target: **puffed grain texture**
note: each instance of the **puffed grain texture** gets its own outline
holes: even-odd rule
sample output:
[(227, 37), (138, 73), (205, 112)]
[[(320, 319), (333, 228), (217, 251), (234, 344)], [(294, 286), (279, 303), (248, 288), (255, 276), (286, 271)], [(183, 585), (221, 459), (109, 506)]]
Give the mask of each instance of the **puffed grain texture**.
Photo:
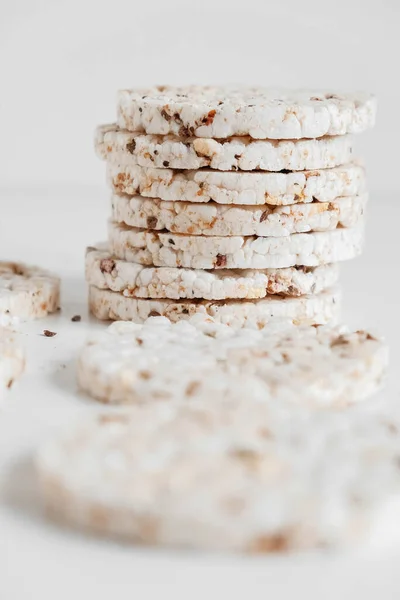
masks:
[(121, 259), (149, 266), (181, 267), (199, 269), (227, 268), (232, 269), (253, 269), (282, 268), (294, 266), (316, 266), (351, 259), (359, 255), (362, 249), (364, 237), (363, 225), (347, 229), (340, 228), (326, 232), (300, 233), (282, 237), (233, 236), (229, 237), (193, 236), (181, 234), (158, 232), (128, 227), (124, 225), (110, 222), (109, 227), (109, 248), (112, 254)]
[(364, 169), (359, 162), (352, 162), (335, 168), (282, 173), (270, 172), (217, 171), (205, 168), (197, 170), (177, 170), (166, 168), (142, 167), (136, 164), (107, 160), (107, 180), (112, 189), (116, 192), (174, 201), (207, 202), (211, 200), (219, 204), (260, 205), (266, 204), (280, 206), (318, 201), (329, 202), (341, 196), (352, 196), (365, 192), (365, 174)]
[(24, 320), (35, 319), (44, 317), (48, 314), (55, 312), (59, 308), (60, 296), (60, 280), (50, 273), (40, 268), (28, 266), (20, 263), (6, 262), (0, 262), (0, 315), (6, 315)]
[(278, 237), (299, 233), (314, 231), (328, 231), (341, 227), (355, 227), (361, 220), (365, 210), (368, 198), (368, 194), (338, 198), (330, 202), (317, 202), (275, 207), (264, 205), (257, 206), (221, 205), (211, 201), (207, 203), (198, 203), (179, 201), (174, 202), (117, 194), (113, 194), (111, 200), (113, 221), (135, 227), (153, 230), (165, 230), (176, 233), (195, 235), (220, 236), (250, 235)]
[(190, 299), (221, 300), (226, 299), (255, 299), (277, 294), (289, 296), (298, 296), (310, 294), (317, 294), (336, 284), (338, 279), (339, 271), (337, 264), (324, 265), (317, 267), (290, 267), (285, 269), (241, 270), (218, 269), (210, 271), (169, 267), (147, 267), (115, 258), (108, 250), (107, 244), (98, 244), (96, 248), (87, 248), (85, 263), (86, 280), (89, 284), (100, 289), (109, 289), (115, 292), (122, 292), (126, 297), (149, 298)]
[(341, 296), (338, 289), (327, 290), (319, 294), (297, 297), (269, 297), (252, 301), (244, 300), (235, 301), (231, 300), (211, 301), (203, 300), (140, 299), (124, 296), (123, 294), (90, 286), (89, 291), (89, 309), (95, 317), (101, 320), (113, 320), (132, 321), (136, 323), (141, 323), (151, 316), (164, 316), (173, 322), (188, 319), (194, 315), (199, 314), (212, 317), (216, 321), (229, 325), (235, 328), (252, 328), (259, 329), (263, 328), (272, 321), (285, 319), (296, 325), (303, 324), (307, 325), (333, 323), (337, 323), (340, 315), (340, 304)]
[[(398, 455), (400, 420), (397, 406), (365, 410), (365, 405), (355, 406), (345, 411), (319, 411), (291, 405), (266, 394), (256, 403), (242, 393), (247, 389), (240, 379), (231, 378), (232, 400), (222, 404), (217, 395), (207, 397), (213, 402), (188, 402), (184, 405), (166, 401), (95, 415), (68, 428), (64, 434), (44, 445), (35, 460), (44, 504), (52, 516), (80, 528), (139, 544), (209, 551), (264, 553), (281, 553), (308, 548), (344, 548), (367, 541), (375, 524), (381, 522), (394, 500), (398, 506), (400, 482)], [(391, 537), (399, 535), (397, 522), (392, 511)], [(206, 381), (205, 392), (213, 387)]]
[[(254, 400), (271, 398), (312, 407), (346, 406), (360, 401), (373, 393), (381, 386), (388, 364), (388, 348), (383, 341), (364, 331), (350, 332), (344, 327), (309, 327), (289, 325), (287, 321), (276, 321), (261, 330), (235, 329), (203, 315), (198, 315), (175, 324), (162, 317), (152, 317), (142, 325), (118, 321), (97, 337), (89, 339), (82, 351), (78, 363), (78, 379), (80, 387), (92, 396), (104, 402), (129, 403), (160, 400), (190, 402), (197, 398), (204, 402), (220, 402), (226, 392), (228, 400), (234, 388), (229, 378), (242, 377), (243, 383), (247, 377), (250, 387), (246, 388), (248, 401)], [(207, 396), (204, 389), (207, 384), (212, 395)]]
[(342, 135), (348, 133), (359, 133), (375, 125), (376, 100), (372, 95), (362, 92), (349, 94), (320, 90), (276, 90), (258, 87), (210, 86), (157, 86), (140, 90), (121, 90), (118, 95), (118, 122), (120, 127), (135, 131), (142, 131), (152, 134), (165, 134), (172, 133), (181, 137), (190, 136), (221, 138), (234, 135), (247, 135), (259, 139), (283, 139), (316, 138), (326, 135)]
[(350, 136), (325, 137), (320, 139), (286, 140), (254, 140), (249, 137), (235, 137), (224, 139), (200, 138), (191, 138), (183, 139), (170, 134), (165, 136), (147, 135), (120, 130), (115, 126), (105, 125), (97, 127), (95, 139), (95, 149), (99, 157), (114, 162), (147, 167), (183, 169), (196, 169), (207, 167), (222, 171), (238, 170), (243, 171), (277, 171), (286, 170), (297, 171), (330, 168), (348, 163), (352, 157), (354, 139)]

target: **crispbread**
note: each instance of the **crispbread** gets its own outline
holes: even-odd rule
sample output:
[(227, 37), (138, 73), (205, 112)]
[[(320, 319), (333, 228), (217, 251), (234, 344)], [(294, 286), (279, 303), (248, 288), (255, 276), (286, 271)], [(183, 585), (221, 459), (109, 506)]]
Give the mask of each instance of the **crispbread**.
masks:
[(338, 227), (355, 227), (363, 216), (368, 198), (368, 194), (338, 198), (330, 202), (317, 202), (275, 207), (264, 205), (257, 206), (221, 205), (214, 202), (198, 203), (179, 201), (174, 202), (117, 194), (112, 194), (112, 215), (113, 221), (131, 226), (153, 230), (165, 230), (176, 233), (196, 235), (220, 236), (250, 235), (280, 237), (302, 232), (334, 230)]
[[(222, 551), (259, 552), (282, 552), (302, 548), (349, 545), (368, 539), (369, 528), (379, 521), (393, 500), (399, 501), (400, 478), (398, 464), (400, 420), (397, 406), (365, 409), (365, 405), (354, 406), (345, 411), (311, 410), (299, 405), (301, 398), (297, 392), (297, 406), (279, 397), (284, 388), (267, 394), (264, 381), (258, 386), (243, 376), (226, 378), (219, 372), (218, 379), (192, 377), (202, 390), (196, 397), (196, 384), (187, 389), (188, 401), (151, 402), (122, 411), (93, 416), (87, 421), (80, 419), (76, 428), (69, 425), (64, 435), (42, 447), (36, 461), (44, 501), (50, 514), (75, 526), (138, 543)], [(333, 357), (331, 348), (320, 356), (323, 371), (334, 384), (342, 377), (341, 367), (344, 362), (346, 376), (351, 376), (350, 359)], [(122, 389), (129, 390), (136, 378), (130, 376), (134, 355), (129, 341), (124, 355)], [(102, 369), (110, 374), (117, 365), (110, 346), (101, 356)], [(281, 380), (294, 388), (296, 381), (289, 366), (287, 376)], [(182, 367), (178, 374), (185, 376), (186, 355), (181, 351)], [(340, 371), (330, 379), (329, 364)], [(144, 368), (139, 380), (149, 381)], [(158, 339), (155, 335), (150, 348), (157, 347)], [(363, 367), (361, 378), (368, 375), (368, 368)], [(191, 358), (198, 358), (191, 347)], [(356, 355), (353, 365), (361, 363)], [(391, 532), (397, 522), (394, 517)]]
[[(94, 397), (102, 401), (124, 403), (158, 400), (191, 401), (198, 398), (203, 402), (218, 402), (218, 393), (224, 393), (229, 400), (232, 387), (230, 378), (241, 377), (243, 382), (248, 378), (245, 389), (247, 401), (259, 400), (259, 396), (252, 394), (252, 390), (262, 391), (260, 399), (273, 398), (310, 406), (346, 405), (357, 402), (371, 394), (381, 385), (387, 364), (388, 354), (386, 344), (362, 330), (353, 334), (343, 327), (296, 327), (285, 321), (275, 321), (261, 330), (237, 330), (212, 318), (197, 315), (175, 324), (162, 317), (149, 318), (143, 325), (119, 322), (112, 325), (98, 337), (89, 339), (79, 358), (78, 377), (80, 387)], [(206, 389), (212, 393), (209, 397), (203, 393), (206, 382), (211, 385)]]
[(249, 137), (237, 137), (225, 139), (197, 138), (184, 139), (171, 135), (164, 136), (148, 135), (120, 130), (114, 125), (104, 125), (96, 128), (95, 147), (98, 157), (119, 163), (134, 164), (149, 167), (183, 169), (196, 169), (207, 167), (223, 171), (239, 170), (248, 171), (258, 170), (269, 171), (291, 170), (296, 171), (336, 167), (349, 162), (352, 158), (353, 140), (351, 136), (326, 137), (319, 139), (291, 140), (254, 140)]
[(50, 273), (37, 267), (26, 266), (20, 263), (6, 262), (0, 262), (0, 315), (6, 315), (23, 319), (32, 319), (41, 318), (57, 310), (59, 306), (60, 290), (60, 283), (59, 279)]
[(23, 371), (25, 366), (25, 353), (17, 342), (13, 333), (10, 329), (0, 327), (0, 401), (2, 400), (3, 394), (3, 390), (11, 387), (15, 379), (19, 377)]
[(363, 226), (347, 229), (341, 228), (326, 232), (301, 233), (277, 238), (270, 237), (242, 236), (221, 237), (198, 236), (150, 231), (129, 227), (111, 222), (109, 226), (109, 247), (112, 254), (119, 258), (149, 266), (184, 267), (198, 269), (228, 268), (251, 269), (281, 268), (298, 265), (313, 266), (351, 259), (359, 255), (362, 249), (364, 234)]
[(312, 295), (297, 297), (269, 297), (252, 301), (244, 300), (235, 301), (231, 300), (212, 301), (204, 300), (139, 299), (125, 296), (123, 294), (90, 286), (89, 291), (89, 308), (93, 315), (101, 320), (121, 320), (142, 323), (150, 316), (165, 316), (173, 322), (188, 319), (194, 315), (210, 316), (216, 321), (238, 328), (263, 328), (272, 321), (286, 319), (296, 325), (303, 324), (308, 325), (317, 324), (336, 323), (340, 315), (340, 292), (336, 288)]
[(193, 202), (207, 202), (211, 200), (220, 204), (261, 205), (266, 204), (281, 206), (298, 203), (306, 203), (316, 201), (329, 202), (338, 197), (358, 195), (365, 191), (365, 178), (364, 169), (359, 163), (354, 162), (334, 168), (300, 172), (277, 173), (271, 172), (224, 172), (203, 168), (199, 170), (176, 170), (165, 168), (142, 167), (139, 165), (107, 161), (107, 180), (115, 191), (132, 195), (139, 194), (143, 196), (177, 201), (182, 200)]
[(201, 298), (211, 300), (234, 299), (255, 299), (277, 294), (292, 296), (297, 296), (321, 292), (338, 282), (338, 268), (336, 264), (324, 265), (317, 267), (292, 267), (285, 269), (247, 270), (235, 270), (221, 269), (209, 271), (170, 267), (149, 267), (121, 260), (112, 256), (107, 249), (107, 244), (98, 244), (96, 248), (87, 248), (85, 264), (86, 279), (89, 284), (101, 289), (109, 289), (116, 292), (122, 292), (125, 296), (141, 298), (163, 298), (178, 299), (183, 298), (192, 299)]
[(170, 86), (157, 86), (146, 89), (136, 90), (121, 90), (118, 95), (118, 122), (120, 127), (135, 131), (142, 131), (152, 134), (166, 134), (171, 133), (184, 137), (192, 136), (222, 138), (234, 135), (249, 135), (254, 138), (265, 139), (317, 138), (326, 135), (342, 135), (348, 133), (358, 133), (373, 126), (375, 121), (376, 101), (372, 95), (361, 92), (350, 94), (333, 93), (329, 91), (313, 90), (274, 90), (260, 87)]

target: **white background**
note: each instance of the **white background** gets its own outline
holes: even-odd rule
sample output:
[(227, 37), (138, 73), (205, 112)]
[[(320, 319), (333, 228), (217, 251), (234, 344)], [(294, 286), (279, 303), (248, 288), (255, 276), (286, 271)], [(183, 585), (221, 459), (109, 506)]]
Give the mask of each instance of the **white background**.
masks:
[[(28, 358), (26, 375), (14, 386), (0, 415), (0, 600), (55, 600), (150, 597), (216, 598), (218, 584), (223, 586), (221, 597), (324, 600), (336, 599), (397, 600), (400, 596), (399, 548), (356, 556), (298, 556), (251, 559), (214, 557), (136, 549), (67, 532), (46, 522), (40, 512), (28, 462), (35, 448), (49, 434), (82, 411), (98, 410), (95, 403), (76, 394), (75, 357), (88, 332), (98, 326), (87, 315), (83, 263), (84, 247), (105, 237), (108, 201), (103, 164), (94, 157), (92, 140), (95, 124), (114, 120), (116, 89), (158, 83), (244, 83), (373, 91), (380, 97), (377, 129), (360, 137), (358, 149), (367, 159), (371, 198), (365, 256), (342, 267), (345, 294), (344, 320), (352, 326), (371, 327), (385, 334), (391, 347), (392, 372), (384, 395), (400, 399), (399, 360), (398, 278), (400, 201), (399, 150), (400, 78), (398, 74), (400, 1), (336, 0), (225, 1), (131, 0), (0, 0), (0, 257), (39, 264), (57, 272), (63, 279), (62, 312), (56, 316), (26, 325), (21, 334)], [(40, 335), (44, 327), (58, 332), (55, 338), (45, 338)], [(73, 314), (82, 314), (82, 322), (71, 324)]]

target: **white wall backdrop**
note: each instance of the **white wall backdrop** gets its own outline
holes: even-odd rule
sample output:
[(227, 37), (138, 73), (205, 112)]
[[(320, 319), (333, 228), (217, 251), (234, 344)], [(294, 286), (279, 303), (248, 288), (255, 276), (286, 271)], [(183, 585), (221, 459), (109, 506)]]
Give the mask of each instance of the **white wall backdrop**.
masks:
[(70, 182), (97, 184), (104, 182), (103, 168), (94, 156), (91, 143), (95, 124), (114, 120), (115, 91), (119, 88), (157, 83), (251, 83), (290, 87), (319, 87), (372, 90), (378, 95), (380, 103), (377, 130), (361, 137), (358, 146), (367, 159), (371, 187), (386, 192), (399, 191), (400, 88), (397, 64), (400, 56), (399, 26), (400, 20), (400, 0), (279, 0), (275, 1), (261, 0), (139, 0), (0, 0), (0, 181), (7, 184)]

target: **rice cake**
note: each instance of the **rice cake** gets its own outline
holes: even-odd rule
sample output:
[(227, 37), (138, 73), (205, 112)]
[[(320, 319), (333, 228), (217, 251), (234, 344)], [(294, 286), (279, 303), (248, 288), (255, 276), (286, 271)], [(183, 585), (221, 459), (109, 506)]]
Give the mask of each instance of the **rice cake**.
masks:
[(59, 307), (60, 295), (60, 280), (50, 273), (40, 268), (28, 266), (20, 263), (8, 262), (0, 262), (0, 315), (6, 315), (11, 318), (16, 318), (24, 320), (41, 318), (56, 311)]
[(195, 236), (133, 228), (110, 222), (109, 227), (109, 248), (112, 254), (123, 260), (149, 266), (181, 267), (199, 269), (227, 268), (232, 269), (253, 269), (284, 268), (294, 266), (316, 266), (350, 259), (360, 255), (364, 238), (364, 225), (347, 229), (339, 228), (332, 231), (322, 232), (300, 233), (282, 237), (233, 236), (229, 237), (213, 236)]
[(368, 195), (341, 197), (329, 202), (317, 202), (275, 207), (264, 205), (257, 206), (221, 205), (214, 202), (198, 203), (179, 201), (174, 202), (117, 194), (113, 194), (111, 200), (113, 221), (138, 228), (146, 228), (150, 230), (165, 230), (176, 233), (195, 235), (218, 236), (252, 236), (281, 237), (293, 234), (314, 231), (327, 231), (342, 227), (355, 227), (360, 222), (366, 207)]
[(199, 203), (213, 201), (219, 204), (260, 205), (264, 204), (282, 206), (299, 203), (308, 203), (316, 201), (329, 202), (341, 196), (352, 196), (365, 193), (365, 174), (363, 166), (357, 161), (329, 169), (319, 169), (310, 171), (266, 172), (219, 171), (206, 168), (195, 170), (177, 170), (166, 168), (143, 167), (137, 164), (107, 160), (107, 181), (115, 192), (174, 201), (182, 200)]
[(183, 139), (170, 134), (166, 136), (149, 135), (119, 130), (114, 124), (99, 126), (96, 131), (95, 142), (96, 152), (100, 158), (119, 163), (148, 167), (182, 169), (198, 169), (206, 167), (222, 171), (238, 170), (243, 171), (278, 171), (286, 170), (297, 171), (330, 168), (348, 163), (352, 158), (354, 142), (352, 136), (324, 137), (320, 139), (286, 140), (254, 140), (249, 137), (235, 137), (224, 139), (200, 138), (189, 138)]
[[(229, 378), (249, 378), (245, 396), (248, 402), (273, 398), (313, 407), (344, 406), (358, 402), (372, 394), (381, 386), (388, 364), (388, 349), (382, 340), (364, 331), (350, 332), (344, 327), (313, 327), (295, 326), (285, 321), (275, 321), (262, 329), (235, 329), (210, 317), (198, 314), (187, 321), (172, 323), (163, 317), (151, 317), (142, 326), (135, 323), (117, 322), (110, 326), (107, 331), (89, 339), (82, 351), (78, 363), (78, 381), (81, 388), (92, 396), (104, 402), (128, 403), (149, 402), (159, 399), (174, 401), (191, 402), (198, 397), (203, 402), (217, 402), (219, 393), (226, 389), (228, 400), (234, 388)], [(263, 395), (252, 398), (252, 391), (257, 389), (258, 384)], [(210, 396), (204, 394), (204, 385), (209, 384)]]
[(343, 135), (347, 133), (359, 133), (374, 126), (376, 111), (376, 98), (370, 94), (362, 92), (348, 93), (337, 93), (327, 90), (291, 90), (244, 86), (156, 86), (145, 89), (127, 89), (119, 91), (117, 103), (119, 127), (134, 131), (143, 131), (150, 134), (173, 134), (183, 137), (191, 136), (221, 138), (235, 135), (242, 136), (247, 135), (257, 139), (284, 139), (317, 138), (327, 135)]
[(272, 321), (285, 319), (296, 325), (303, 324), (307, 325), (333, 323), (337, 323), (340, 315), (341, 294), (337, 288), (329, 289), (319, 294), (297, 297), (272, 296), (251, 301), (247, 300), (182, 300), (160, 299), (140, 299), (126, 296), (120, 293), (89, 286), (89, 309), (94, 316), (101, 320), (121, 320), (142, 323), (150, 316), (165, 316), (173, 322), (187, 319), (198, 314), (211, 317), (218, 322), (224, 323), (236, 328), (263, 328)]
[[(308, 549), (349, 549), (367, 540), (375, 525), (381, 521), (390, 505), (399, 501), (398, 436), (390, 431), (400, 429), (399, 414), (362, 415), (360, 411), (321, 415), (283, 411), (281, 406), (257, 405), (249, 412), (248, 404), (242, 403), (233, 408), (190, 406), (178, 410), (170, 405), (157, 408), (151, 405), (131, 407), (129, 411), (93, 416), (42, 448), (36, 462), (42, 496), (49, 516), (83, 530), (122, 539), (135, 544), (207, 551), (253, 553), (283, 553)], [(395, 514), (392, 510), (391, 538), (399, 536)]]
[(309, 294), (317, 294), (336, 284), (338, 279), (339, 271), (337, 264), (323, 265), (316, 267), (290, 267), (285, 269), (241, 270), (218, 269), (214, 270), (200, 270), (170, 267), (148, 267), (116, 258), (108, 251), (107, 244), (97, 244), (97, 248), (89, 247), (86, 252), (85, 265), (86, 280), (91, 285), (101, 289), (109, 289), (129, 297), (143, 298), (198, 299), (214, 300), (233, 299), (256, 299), (277, 294), (288, 296), (299, 296)]

